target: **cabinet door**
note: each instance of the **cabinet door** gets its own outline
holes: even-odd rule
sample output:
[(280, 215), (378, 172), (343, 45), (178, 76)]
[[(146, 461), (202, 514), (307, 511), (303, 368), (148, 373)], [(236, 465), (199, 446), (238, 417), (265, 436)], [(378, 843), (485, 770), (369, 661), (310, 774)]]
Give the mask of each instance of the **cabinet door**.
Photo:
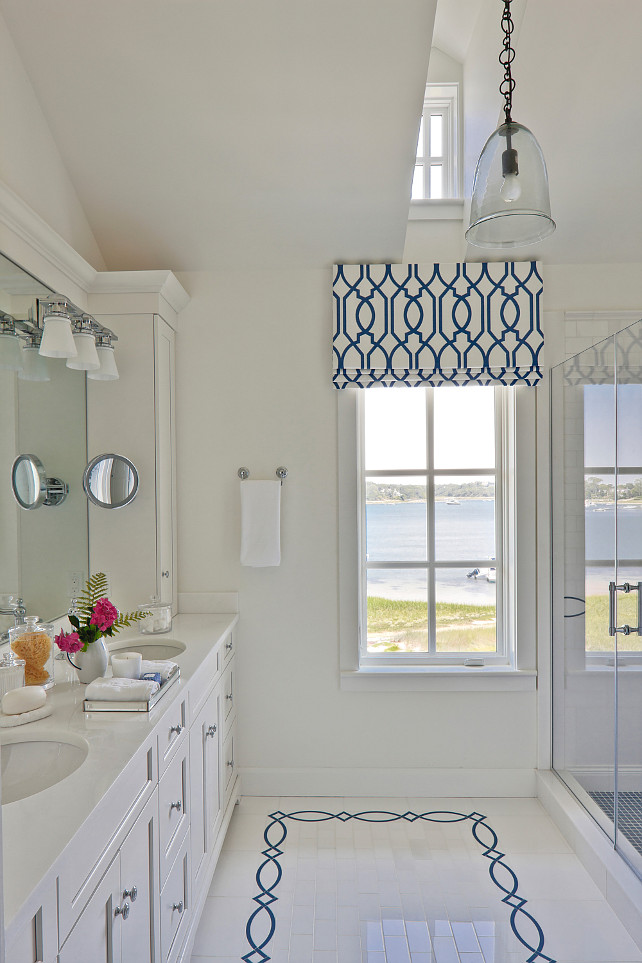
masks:
[(120, 901), (129, 903), (129, 913), (127, 919), (123, 919), (121, 927), (121, 941), (122, 963), (153, 963), (157, 958), (158, 932), (158, 900), (154, 885), (155, 862), (158, 851), (158, 814), (157, 791), (155, 791), (124, 841), (120, 851)]
[(159, 316), (154, 318), (155, 369), (156, 468), (157, 562), (158, 570), (157, 593), (163, 601), (171, 603), (175, 615), (176, 611), (175, 547), (176, 535), (175, 476), (174, 365), (174, 332)]
[(119, 858), (116, 857), (105, 874), (73, 928), (59, 954), (59, 963), (121, 963), (121, 934), (122, 918), (120, 898), (120, 875)]
[(220, 685), (209, 696), (193, 724), (190, 733), (191, 796), (192, 800), (191, 821), (192, 863), (195, 883), (199, 883), (201, 872), (207, 864), (207, 857), (212, 847), (221, 810), (220, 801), (219, 770), (220, 736), (221, 732), (220, 717)]

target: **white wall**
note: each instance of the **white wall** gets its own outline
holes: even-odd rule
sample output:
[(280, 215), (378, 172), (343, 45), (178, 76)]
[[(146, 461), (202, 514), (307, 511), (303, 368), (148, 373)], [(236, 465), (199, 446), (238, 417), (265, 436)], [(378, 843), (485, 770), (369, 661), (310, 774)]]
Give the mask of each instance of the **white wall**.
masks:
[(105, 265), (95, 239), (59, 153), (32, 86), (3, 19), (0, 14), (0, 89), (3, 93), (0, 99), (0, 180), (23, 200), (97, 270), (105, 269)]

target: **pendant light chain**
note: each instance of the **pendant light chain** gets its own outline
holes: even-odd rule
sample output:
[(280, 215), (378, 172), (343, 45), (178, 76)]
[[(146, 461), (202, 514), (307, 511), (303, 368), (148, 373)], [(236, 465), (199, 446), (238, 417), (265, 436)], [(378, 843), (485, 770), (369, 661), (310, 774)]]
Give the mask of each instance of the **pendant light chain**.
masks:
[(511, 44), (511, 38), (514, 28), (510, 7), (512, 0), (504, 0), (504, 8), (501, 20), (501, 25), (504, 32), (503, 48), (499, 56), (499, 61), (504, 69), (504, 76), (499, 89), (505, 100), (504, 110), (505, 114), (505, 120), (507, 124), (512, 122), (511, 112), (512, 108), (512, 94), (515, 87), (515, 82), (512, 76), (511, 66), (515, 56), (515, 51)]

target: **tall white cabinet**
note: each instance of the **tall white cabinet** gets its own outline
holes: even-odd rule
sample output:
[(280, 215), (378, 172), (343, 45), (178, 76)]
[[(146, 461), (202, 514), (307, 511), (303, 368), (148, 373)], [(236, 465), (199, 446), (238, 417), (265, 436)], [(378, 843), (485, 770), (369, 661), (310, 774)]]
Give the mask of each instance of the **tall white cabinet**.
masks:
[[(103, 453), (118, 453), (133, 461), (139, 473), (139, 489), (134, 501), (120, 509), (104, 509), (89, 503), (89, 552), (91, 572), (102, 571), (109, 575), (112, 596), (121, 610), (133, 610), (155, 594), (172, 605), (175, 614), (177, 601), (176, 556), (175, 412), (175, 315), (166, 308), (164, 318), (157, 310), (134, 313), (109, 310), (109, 298), (102, 296), (98, 308), (93, 309), (94, 316), (114, 331), (119, 339), (116, 346), (120, 377), (118, 381), (87, 381), (88, 459)], [(128, 299), (119, 296), (116, 306), (123, 307)]]

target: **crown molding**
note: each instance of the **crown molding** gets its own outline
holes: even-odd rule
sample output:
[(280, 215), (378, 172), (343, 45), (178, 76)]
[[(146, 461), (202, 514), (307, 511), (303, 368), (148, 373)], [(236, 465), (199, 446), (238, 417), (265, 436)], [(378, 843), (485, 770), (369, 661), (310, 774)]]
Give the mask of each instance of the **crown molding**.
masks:
[(622, 323), (625, 326), (634, 323), (642, 318), (642, 308), (638, 311), (633, 310), (619, 311), (608, 310), (586, 311), (581, 311), (573, 310), (564, 312), (564, 321), (605, 321)]
[(168, 270), (97, 272), (88, 291), (91, 294), (159, 294), (178, 314), (191, 299), (174, 274)]

